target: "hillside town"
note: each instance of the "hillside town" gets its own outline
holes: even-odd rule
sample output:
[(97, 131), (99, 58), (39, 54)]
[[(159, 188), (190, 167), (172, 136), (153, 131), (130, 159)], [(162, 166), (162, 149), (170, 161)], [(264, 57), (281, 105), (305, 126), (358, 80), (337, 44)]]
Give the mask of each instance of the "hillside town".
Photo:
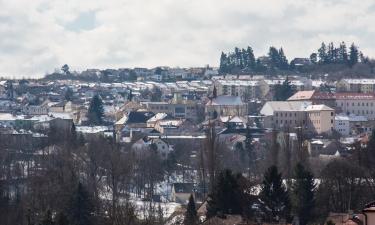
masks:
[[(297, 75), (270, 75), (223, 74), (216, 68), (207, 67), (190, 69), (161, 67), (153, 69), (140, 68), (112, 70), (88, 70), (77, 75), (64, 65), (61, 70), (42, 79), (0, 80), (1, 193), (8, 203), (32, 200), (32, 205), (13, 206), (13, 216), (17, 217), (27, 210), (52, 209), (61, 205), (60, 198), (55, 205), (47, 202), (60, 193), (50, 193), (46, 196), (28, 194), (48, 190), (61, 181), (69, 184), (69, 169), (81, 173), (96, 201), (108, 202), (109, 208), (126, 200), (140, 213), (133, 215), (140, 220), (160, 218), (159, 224), (181, 224), (184, 220), (184, 211), (194, 198), (197, 216), (203, 224), (248, 224), (250, 217), (253, 221), (268, 220), (262, 212), (264, 180), (262, 185), (262, 173), (276, 164), (288, 189), (296, 167), (309, 165), (311, 172), (316, 178), (313, 185), (317, 192), (331, 193), (332, 199), (326, 197), (314, 198), (316, 202), (322, 201), (328, 207), (317, 209), (319, 224), (375, 224), (375, 207), (369, 189), (374, 188), (372, 184), (364, 184), (367, 172), (351, 165), (347, 168), (343, 159), (357, 160), (361, 163), (370, 163), (358, 153), (375, 143), (373, 137), (375, 122), (375, 79), (363, 78), (344, 78), (334, 81), (322, 76), (318, 79)], [(262, 200), (251, 200), (251, 216), (244, 211), (232, 209), (220, 212), (228, 215), (215, 214), (208, 216), (212, 211), (212, 192), (216, 190), (214, 179), (230, 179), (231, 174), (217, 175), (223, 169), (231, 169), (230, 173), (240, 173), (252, 182), (251, 196)], [(291, 220), (283, 210), (276, 209), (268, 221), (274, 224), (298, 224), (298, 216)], [(27, 214), (30, 225), (37, 221), (37, 214)], [(50, 182), (46, 184), (40, 183), (40, 176), (49, 177)], [(334, 189), (341, 187), (346, 189), (336, 193)], [(357, 193), (368, 191), (363, 197)], [(73, 163), (65, 157), (74, 157)], [(330, 192), (323, 188), (333, 188)], [(53, 164), (61, 165), (54, 169)], [(121, 218), (121, 212), (115, 215)]]

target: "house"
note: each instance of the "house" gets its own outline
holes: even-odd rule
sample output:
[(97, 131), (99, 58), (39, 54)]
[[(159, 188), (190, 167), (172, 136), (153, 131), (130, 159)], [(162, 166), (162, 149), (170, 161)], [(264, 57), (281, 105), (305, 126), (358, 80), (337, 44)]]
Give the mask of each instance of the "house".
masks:
[(195, 193), (194, 187), (194, 183), (173, 183), (172, 186), (171, 201), (186, 205), (188, 202), (190, 195)]
[(205, 111), (206, 119), (211, 118), (215, 118), (219, 116), (240, 116), (245, 117), (248, 113), (247, 104), (243, 102), (239, 96), (228, 96), (222, 95), (211, 99), (206, 103), (205, 107)]
[(137, 141), (132, 145), (132, 150), (136, 151), (139, 154), (143, 154), (144, 152), (142, 151), (146, 151), (152, 149), (156, 150), (162, 159), (166, 160), (168, 155), (172, 150), (173, 152), (173, 147), (167, 143), (168, 142), (159, 138), (153, 139), (147, 137), (143, 137)]

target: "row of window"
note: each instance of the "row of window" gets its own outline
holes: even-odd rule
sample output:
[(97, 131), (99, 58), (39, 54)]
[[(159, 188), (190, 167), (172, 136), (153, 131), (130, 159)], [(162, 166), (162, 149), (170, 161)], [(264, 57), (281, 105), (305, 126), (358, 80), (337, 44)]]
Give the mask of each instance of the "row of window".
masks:
[[(369, 106), (373, 107), (374, 106), (372, 101), (370, 104), (367, 102), (366, 103), (362, 102), (363, 103), (358, 102), (357, 105), (357, 106), (361, 106), (362, 105), (363, 107), (366, 106), (368, 107)], [(356, 105), (353, 101), (351, 105), (352, 106), (354, 107)], [(341, 101), (341, 107), (345, 106), (344, 105), (343, 101), (342, 103)], [(347, 101), (346, 106), (349, 106), (349, 102), (348, 103)], [(337, 104), (338, 106), (338, 103)]]

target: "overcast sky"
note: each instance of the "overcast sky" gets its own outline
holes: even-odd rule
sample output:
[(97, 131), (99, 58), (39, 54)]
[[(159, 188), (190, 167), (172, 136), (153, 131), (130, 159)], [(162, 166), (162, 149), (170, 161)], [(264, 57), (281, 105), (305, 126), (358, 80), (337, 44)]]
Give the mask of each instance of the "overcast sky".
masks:
[(375, 0), (369, 0), (231, 0), (23, 0), (0, 0), (0, 76), (19, 77), (25, 76), (40, 77), (66, 63), (73, 69), (80, 70), (91, 68), (149, 67), (160, 66), (178, 66), (183, 67), (211, 65), (217, 67), (220, 52), (232, 50), (236, 46), (243, 47), (252, 46), (257, 56), (266, 54), (269, 45), (278, 47), (282, 46), (289, 59), (296, 57), (306, 57), (318, 48), (322, 41), (333, 41), (337, 43), (342, 40), (357, 43), (362, 51), (371, 57), (375, 56)]

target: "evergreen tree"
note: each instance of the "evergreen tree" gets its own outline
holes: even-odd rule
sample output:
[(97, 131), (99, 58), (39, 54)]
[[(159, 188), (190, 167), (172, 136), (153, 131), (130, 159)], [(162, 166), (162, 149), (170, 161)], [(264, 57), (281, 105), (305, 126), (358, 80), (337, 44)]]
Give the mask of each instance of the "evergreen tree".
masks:
[(73, 90), (69, 87), (68, 87), (65, 92), (64, 97), (66, 101), (72, 101), (73, 97)]
[(295, 169), (295, 180), (292, 186), (292, 195), (293, 211), (295, 215), (299, 218), (300, 225), (307, 225), (312, 219), (312, 212), (315, 204), (314, 199), (315, 186), (314, 181), (313, 175), (310, 171), (306, 170), (302, 164), (298, 163)]
[(223, 51), (221, 54), (220, 61), (220, 65), (219, 69), (220, 73), (227, 73), (228, 71), (228, 60), (227, 56)]
[(279, 53), (277, 49), (275, 47), (271, 46), (269, 49), (269, 51), (268, 55), (270, 59), (271, 67), (272, 68), (278, 68), (280, 64), (280, 58)]
[(253, 51), (253, 50), (249, 45), (246, 51), (247, 57), (247, 65), (250, 69), (255, 70), (256, 66), (256, 62), (255, 57)]
[(330, 63), (334, 63), (336, 59), (335, 52), (335, 48), (333, 42), (329, 43), (328, 48), (327, 57), (327, 61), (328, 65)]
[(102, 101), (99, 95), (95, 95), (92, 99), (88, 110), (88, 118), (89, 124), (94, 125), (99, 125), (103, 123), (104, 110)]
[(284, 53), (283, 48), (280, 48), (278, 53), (279, 57), (279, 64), (278, 66), (280, 69), (287, 70), (289, 66), (288, 61)]
[(61, 69), (65, 75), (71, 74), (70, 73), (69, 69), (70, 69), (68, 65), (66, 64), (64, 64)]
[(312, 53), (310, 56), (310, 59), (311, 63), (316, 64), (318, 61), (318, 57), (316, 53)]
[(339, 49), (338, 57), (339, 57), (338, 61), (343, 64), (347, 64), (348, 58), (347, 48), (345, 42), (341, 42)]
[(351, 67), (358, 63), (359, 59), (359, 53), (358, 49), (354, 44), (353, 42), (351, 46), (350, 45), (350, 49), (348, 65)]
[(185, 215), (184, 221), (184, 225), (194, 225), (198, 224), (198, 219), (197, 212), (193, 195), (191, 194), (189, 198), (189, 203), (188, 201), (187, 209)]
[(320, 45), (322, 46), (318, 49), (319, 63), (323, 64), (328, 63), (327, 50), (327, 48), (324, 42)]
[(233, 175), (231, 170), (223, 170), (218, 176), (217, 181), (209, 197), (207, 209), (207, 216), (210, 217), (214, 216), (218, 214), (241, 214), (242, 211), (240, 195), (243, 190), (241, 190), (238, 181), (240, 175), (237, 176)]
[(275, 92), (274, 99), (277, 101), (285, 101), (295, 93), (295, 90), (291, 84), (288, 77), (286, 79), (281, 85), (279, 84), (275, 86)]
[(282, 182), (282, 177), (278, 170), (276, 166), (271, 166), (265, 173), (263, 182), (261, 190), (259, 195), (260, 199), (261, 210), (262, 210), (265, 216), (265, 220), (268, 222), (277, 222), (281, 220), (279, 219), (284, 219), (288, 220), (290, 215), (290, 202), (288, 193), (285, 187)]
[(73, 195), (70, 202), (68, 210), (69, 220), (70, 224), (73, 225), (89, 225), (93, 223), (94, 207), (94, 205), (91, 198), (89, 194), (82, 184), (80, 182), (76, 191)]

